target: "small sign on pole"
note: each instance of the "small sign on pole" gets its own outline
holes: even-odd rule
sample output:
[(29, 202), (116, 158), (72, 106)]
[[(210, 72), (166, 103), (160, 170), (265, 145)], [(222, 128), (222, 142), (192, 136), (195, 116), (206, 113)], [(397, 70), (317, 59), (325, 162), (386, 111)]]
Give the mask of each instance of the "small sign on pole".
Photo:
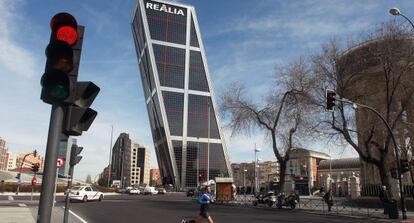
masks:
[(63, 158), (58, 158), (57, 161), (57, 167), (60, 168), (64, 167), (65, 161), (65, 159)]

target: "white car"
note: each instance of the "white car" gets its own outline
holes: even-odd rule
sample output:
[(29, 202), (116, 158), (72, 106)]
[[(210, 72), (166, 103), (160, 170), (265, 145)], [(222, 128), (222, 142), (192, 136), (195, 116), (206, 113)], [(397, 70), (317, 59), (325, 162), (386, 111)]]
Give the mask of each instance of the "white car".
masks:
[(131, 188), (133, 189), (130, 189), (128, 193), (132, 195), (136, 194), (134, 195), (136, 195), (140, 194), (140, 190), (136, 188)]
[(86, 202), (90, 200), (95, 200), (102, 201), (104, 197), (103, 193), (96, 190), (94, 187), (90, 186), (76, 186), (74, 187), (73, 187), (71, 192), (69, 196), (71, 201), (73, 200), (77, 200), (81, 201)]
[(158, 194), (158, 191), (154, 189), (156, 188), (154, 187), (145, 187), (144, 190), (144, 194), (147, 195), (149, 194), (152, 195)]

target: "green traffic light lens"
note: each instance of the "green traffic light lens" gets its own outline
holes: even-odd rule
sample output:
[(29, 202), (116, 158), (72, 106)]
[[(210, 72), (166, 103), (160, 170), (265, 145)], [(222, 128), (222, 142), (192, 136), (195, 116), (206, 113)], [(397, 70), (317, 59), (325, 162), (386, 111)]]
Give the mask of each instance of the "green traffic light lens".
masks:
[(59, 99), (63, 99), (67, 98), (69, 93), (68, 90), (67, 86), (61, 85), (55, 85), (57, 86), (52, 86), (49, 91), (49, 95), (55, 98)]

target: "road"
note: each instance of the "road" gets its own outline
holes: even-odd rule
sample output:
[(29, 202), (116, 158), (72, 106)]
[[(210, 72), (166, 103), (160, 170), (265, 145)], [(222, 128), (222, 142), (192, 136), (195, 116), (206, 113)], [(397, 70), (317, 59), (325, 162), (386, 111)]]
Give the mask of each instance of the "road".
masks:
[[(144, 223), (175, 222), (181, 222), (182, 219), (195, 219), (198, 213), (198, 204), (194, 201), (187, 198), (182, 194), (168, 194), (166, 195), (147, 196), (141, 195), (134, 195), (108, 196), (103, 202), (71, 203), (71, 210), (88, 222), (103, 222), (140, 222)], [(237, 223), (250, 222), (283, 222), (287, 223), (304, 221), (309, 222), (328, 222), (333, 223), (346, 222), (360, 223), (378, 222), (373, 220), (338, 217), (319, 215), (306, 213), (298, 210), (279, 210), (275, 208), (254, 208), (225, 206), (213, 205), (210, 212), (215, 222)]]

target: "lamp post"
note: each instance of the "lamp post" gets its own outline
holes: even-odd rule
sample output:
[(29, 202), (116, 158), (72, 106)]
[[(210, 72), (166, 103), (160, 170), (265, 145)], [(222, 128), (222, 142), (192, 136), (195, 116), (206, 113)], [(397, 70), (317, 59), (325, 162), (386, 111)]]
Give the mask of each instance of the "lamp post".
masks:
[(261, 157), (260, 159), (259, 157), (257, 160), (257, 173), (258, 171), (257, 177), (258, 175), (257, 180), (258, 183), (257, 188), (259, 189), (258, 191), (260, 192), (260, 161), (262, 161)]
[(255, 180), (254, 189), (253, 193), (256, 194), (257, 190), (257, 153), (261, 151), (261, 149), (260, 148), (256, 148), (256, 143), (255, 145), (254, 152), (255, 156), (254, 165), (254, 178)]
[(403, 14), (402, 14), (398, 8), (391, 8), (389, 11), (390, 14), (396, 16), (401, 16), (405, 18), (411, 25), (414, 30), (414, 25), (412, 21), (407, 17)]
[(247, 169), (244, 169), (243, 172), (243, 185), (244, 195), (246, 192), (246, 184), (245, 183), (246, 179), (246, 175)]

